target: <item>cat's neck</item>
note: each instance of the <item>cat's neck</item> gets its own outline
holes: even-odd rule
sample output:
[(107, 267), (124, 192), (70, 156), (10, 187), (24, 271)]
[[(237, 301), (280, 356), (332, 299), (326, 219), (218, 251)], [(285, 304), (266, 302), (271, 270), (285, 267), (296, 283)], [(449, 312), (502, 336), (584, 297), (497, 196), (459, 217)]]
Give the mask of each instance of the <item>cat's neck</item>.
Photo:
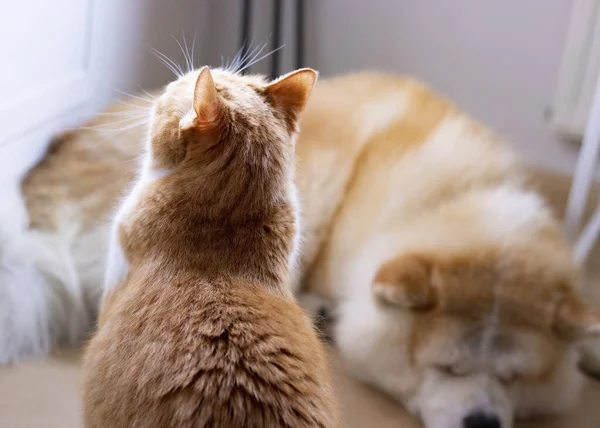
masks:
[(248, 215), (244, 218), (225, 218), (218, 220), (193, 211), (193, 206), (176, 208), (180, 212), (170, 211), (158, 216), (148, 216), (149, 211), (163, 211), (163, 207), (144, 207), (146, 220), (136, 222), (130, 230), (125, 251), (142, 264), (149, 262), (155, 266), (157, 261), (164, 267), (172, 270), (192, 272), (210, 280), (217, 280), (224, 277), (239, 277), (277, 289), (287, 285), (292, 255), (294, 250), (297, 225), (294, 210), (291, 204), (283, 204)]
[(191, 167), (179, 169), (162, 177), (153, 183), (141, 205), (125, 224), (122, 235), (124, 250), (131, 259), (143, 264), (149, 261), (154, 265), (158, 261), (164, 269), (196, 272), (214, 279), (221, 277), (240, 277), (267, 285), (275, 290), (287, 286), (290, 266), (293, 262), (298, 240), (298, 213), (293, 191), (290, 195), (291, 175), (282, 165), (231, 165), (225, 161), (218, 170), (208, 171)]
[[(190, 203), (200, 205), (207, 216), (214, 216), (222, 219), (226, 218), (232, 221), (241, 221), (250, 214), (269, 210), (273, 207), (289, 202), (289, 195), (288, 188), (291, 183), (291, 165), (293, 165), (293, 155), (274, 150), (269, 153), (243, 153), (243, 148), (232, 146), (216, 150), (216, 154), (206, 153), (198, 157), (196, 161), (184, 166), (188, 170), (182, 171), (183, 180), (189, 181), (191, 186), (182, 186), (178, 188), (187, 190)], [(197, 163), (202, 164), (199, 168)]]

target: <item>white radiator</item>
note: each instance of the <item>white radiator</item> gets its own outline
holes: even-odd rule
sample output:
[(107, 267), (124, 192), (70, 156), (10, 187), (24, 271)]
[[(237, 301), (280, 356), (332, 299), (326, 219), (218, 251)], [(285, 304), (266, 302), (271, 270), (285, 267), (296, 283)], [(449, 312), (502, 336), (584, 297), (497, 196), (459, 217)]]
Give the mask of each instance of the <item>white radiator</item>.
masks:
[(583, 135), (600, 69), (600, 0), (575, 0), (573, 6), (566, 42), (565, 49), (559, 74), (558, 83), (552, 110), (552, 122), (557, 131), (570, 137), (580, 139)]

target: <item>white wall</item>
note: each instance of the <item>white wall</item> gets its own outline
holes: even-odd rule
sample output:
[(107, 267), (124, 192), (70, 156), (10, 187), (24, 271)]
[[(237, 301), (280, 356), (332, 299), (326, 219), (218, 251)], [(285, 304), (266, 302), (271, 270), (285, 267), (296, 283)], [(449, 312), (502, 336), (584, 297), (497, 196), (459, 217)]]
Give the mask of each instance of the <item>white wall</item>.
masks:
[(572, 170), (578, 149), (577, 145), (563, 142), (551, 129), (546, 119), (553, 95), (573, 0), (371, 0), (310, 1), (309, 61), (327, 75), (350, 70), (373, 68), (415, 75), (424, 80), (449, 97), (473, 115), (509, 138), (528, 161), (566, 171)]
[(96, 0), (96, 11), (92, 50), (92, 64), (94, 99), (90, 107), (104, 106), (116, 97), (122, 96), (117, 90), (135, 93), (139, 91), (138, 85), (145, 89), (153, 89), (173, 79), (173, 74), (149, 51), (149, 47), (157, 49), (179, 63), (184, 64), (183, 57), (173, 36), (183, 43), (183, 34), (190, 46), (196, 34), (195, 61), (201, 63), (205, 54), (204, 47), (205, 34), (208, 18), (209, 0), (178, 0), (174, 1), (156, 0)]
[[(170, 37), (171, 33), (181, 41), (183, 31), (189, 42), (197, 32), (196, 56), (201, 64), (204, 50), (203, 42), (209, 1), (181, 0), (169, 2), (162, 0), (75, 0), (55, 0), (49, 8), (41, 8), (36, 0), (25, 0), (17, 2), (0, 2), (0, 49), (5, 67), (0, 70), (4, 98), (0, 99), (0, 124), (12, 132), (0, 133), (0, 179), (13, 180), (40, 157), (53, 134), (70, 126), (78, 126), (85, 117), (93, 114), (123, 94), (119, 91), (134, 93), (139, 91), (138, 85), (143, 88), (154, 88), (169, 81), (173, 76), (147, 49), (151, 46), (178, 60), (182, 58), (178, 44)], [(62, 76), (69, 78), (74, 72), (73, 84), (62, 85)], [(21, 23), (28, 19), (26, 28)]]
[[(529, 161), (565, 171), (572, 170), (578, 146), (563, 143), (551, 130), (545, 118), (554, 91), (572, 0), (307, 0), (307, 65), (318, 68), (324, 76), (360, 69), (377, 69), (415, 75), (455, 101), (474, 116), (508, 137)], [(221, 55), (232, 57), (238, 48), (240, 37), (240, 1), (180, 0), (170, 2), (162, 0), (103, 0), (94, 2), (90, 65), (90, 97), (80, 109), (68, 112), (55, 121), (0, 147), (0, 161), (26, 153), (29, 162), (41, 153), (51, 134), (62, 127), (98, 110), (120, 95), (115, 89), (128, 92), (138, 92), (138, 84), (146, 90), (169, 81), (173, 76), (147, 51), (147, 44), (180, 61), (179, 48), (170, 35), (181, 38), (182, 29), (190, 41), (197, 34), (196, 52), (197, 64), (220, 64)], [(255, 0), (253, 41), (260, 43), (267, 41), (271, 30), (271, 0)], [(284, 0), (286, 20), (284, 31), (283, 72), (292, 67), (293, 45), (293, 1)], [(269, 69), (268, 59), (253, 70), (265, 72)], [(9, 34), (0, 43), (11, 43)], [(5, 2), (0, 9), (10, 7), (13, 3)], [(35, 44), (28, 53), (35, 57)]]
[[(471, 114), (507, 137), (529, 162), (568, 172), (573, 168), (579, 146), (562, 141), (551, 129), (547, 117), (554, 93), (571, 7), (574, 0), (307, 0), (307, 65), (318, 68), (324, 76), (355, 70), (376, 69), (413, 75), (425, 81), (450, 98)], [(239, 1), (211, 2), (210, 10), (212, 43), (207, 50), (207, 58), (216, 63), (220, 54), (233, 55), (238, 44)], [(270, 31), (271, 0), (255, 0), (254, 33), (255, 41), (265, 41)], [(287, 21), (286, 41), (289, 45), (287, 56), (292, 52), (291, 22)], [(289, 12), (293, 7), (293, 2), (283, 1)]]
[[(221, 66), (221, 58), (225, 59), (234, 57), (241, 45), (241, 26), (242, 0), (225, 0), (223, 1), (209, 1), (207, 13), (210, 17), (206, 26), (205, 41), (205, 57), (207, 64)], [(267, 43), (263, 53), (267, 53), (276, 47), (273, 43), (272, 35), (273, 27), (273, 0), (252, 0), (251, 36), (249, 41), (255, 47)], [(282, 44), (285, 45), (281, 51), (281, 73), (290, 72), (294, 65), (295, 21), (295, 0), (283, 0)], [(270, 74), (270, 62), (268, 58), (252, 67), (252, 72)], [(316, 0), (307, 0), (308, 3)]]

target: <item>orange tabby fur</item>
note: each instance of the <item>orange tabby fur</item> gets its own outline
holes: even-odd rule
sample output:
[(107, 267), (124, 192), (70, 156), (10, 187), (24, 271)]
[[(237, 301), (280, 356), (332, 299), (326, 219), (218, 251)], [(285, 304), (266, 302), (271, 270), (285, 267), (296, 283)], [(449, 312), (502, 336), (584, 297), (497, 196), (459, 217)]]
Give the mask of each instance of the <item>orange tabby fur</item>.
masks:
[(290, 192), (297, 121), (317, 76), (313, 70), (300, 70), (268, 85), (258, 76), (240, 76), (218, 70), (212, 74), (206, 67), (171, 84), (155, 104), (147, 160), (150, 170), (162, 172), (152, 181), (148, 181), (129, 211), (116, 218), (118, 239), (129, 268), (120, 284), (108, 284), (97, 332), (87, 348), (84, 361), (85, 422), (87, 427), (330, 427), (338, 425), (324, 352), (308, 317), (298, 307), (288, 286), (288, 273), (297, 234), (296, 213)]

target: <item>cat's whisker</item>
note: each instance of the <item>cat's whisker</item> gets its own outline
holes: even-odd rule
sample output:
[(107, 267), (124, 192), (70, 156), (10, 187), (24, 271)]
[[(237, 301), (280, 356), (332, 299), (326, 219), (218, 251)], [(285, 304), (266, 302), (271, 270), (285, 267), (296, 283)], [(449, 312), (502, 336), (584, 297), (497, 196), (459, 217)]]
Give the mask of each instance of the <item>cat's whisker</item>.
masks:
[[(244, 52), (247, 53), (246, 49), (254, 43), (254, 37), (253, 37), (250, 42), (249, 44), (247, 40), (243, 40), (242, 46), (236, 53), (235, 57), (234, 55), (234, 59), (240, 57), (244, 56)], [(233, 68), (234, 62), (233, 64), (233, 60), (231, 66), (224, 67), (227, 71), (235, 72), (235, 68)]]
[(138, 162), (139, 163), (143, 161), (144, 157), (144, 155), (140, 155), (138, 156), (134, 156), (133, 158), (129, 159), (120, 162), (118, 163), (125, 164), (134, 162)]
[[(145, 121), (149, 122), (150, 120), (148, 114), (130, 115), (124, 115), (122, 116), (106, 114), (102, 114), (98, 117), (104, 117), (111, 121), (110, 123), (101, 124), (85, 126), (89, 130), (108, 130), (115, 129), (115, 126), (128, 125), (132, 123)], [(81, 127), (78, 129), (82, 129)]]
[[(139, 126), (141, 126), (145, 124), (143, 123), (139, 124), (134, 124), (134, 126), (128, 127), (123, 129), (119, 129), (106, 135), (101, 139), (92, 143), (88, 143), (87, 146), (90, 147), (95, 147), (99, 146), (111, 138), (118, 136), (121, 133), (130, 129), (133, 129)], [(146, 142), (142, 142), (138, 144), (134, 144), (133, 146), (138, 147), (142, 147), (145, 143)], [(102, 132), (104, 131), (92, 130), (94, 132)]]
[[(261, 49), (261, 45), (259, 45), (250, 50), (248, 47), (254, 43), (254, 37), (249, 44), (244, 43), (244, 45), (238, 50), (231, 63), (223, 64), (225, 69), (229, 71), (234, 73), (238, 72), (238, 69), (243, 66), (246, 61), (257, 52), (257, 50)], [(262, 50), (266, 45), (266, 43), (262, 45)]]
[[(143, 126), (147, 126), (147, 121), (142, 121), (144, 122), (138, 122), (115, 130), (106, 136), (96, 143), (94, 144), (95, 146), (99, 145), (103, 143), (109, 139), (115, 137), (121, 133), (135, 128)], [(106, 132), (110, 130), (102, 130), (104, 131), (97, 130), (93, 130), (91, 131), (98, 132)]]
[(155, 99), (156, 101), (157, 96), (150, 93), (144, 89), (138, 84), (137, 86), (139, 90), (143, 92), (143, 93), (147, 95), (147, 97), (148, 97), (154, 101)]
[(256, 46), (252, 51), (247, 52), (241, 60), (240, 67), (243, 67), (240, 69), (236, 70), (237, 73), (241, 72), (250, 66), (248, 64), (252, 62), (255, 58), (263, 52), (267, 45), (267, 41), (261, 45)]
[(232, 72), (235, 72), (238, 67), (240, 66), (242, 58), (242, 54), (244, 53), (244, 47), (241, 47), (236, 53), (230, 65), (229, 62), (224, 68)]
[[(134, 114), (127, 112), (128, 113), (123, 112), (122, 117), (122, 119), (114, 121), (110, 123), (105, 124), (97, 125), (97, 127), (105, 127), (109, 126), (134, 120), (140, 120), (143, 118), (148, 118), (149, 120), (149, 115), (140, 113)], [(110, 114), (106, 114), (108, 117), (109, 115)], [(105, 114), (99, 114), (101, 115), (105, 115)]]
[[(195, 45), (197, 34), (195, 29), (194, 31), (194, 36), (191, 49), (191, 62), (193, 67), (195, 67), (194, 61)], [(184, 40), (185, 42), (185, 39)]]
[(118, 117), (128, 118), (126, 117), (136, 118), (140, 118), (145, 116), (149, 114), (149, 110), (147, 111), (143, 111), (133, 112), (129, 111), (115, 112), (104, 112), (98, 113), (95, 115), (99, 116)]
[(150, 98), (145, 98), (138, 95), (131, 94), (124, 91), (118, 90), (120, 89), (113, 88), (114, 91), (126, 96), (132, 98), (145, 102), (150, 103), (150, 104), (154, 102), (154, 97)]
[(266, 42), (265, 44), (256, 46), (250, 50), (244, 51), (245, 48), (240, 49), (234, 58), (231, 64), (226, 67), (227, 70), (233, 73), (238, 73), (243, 66), (248, 62), (250, 58), (253, 58), (256, 54), (260, 52), (266, 47)]
[(146, 107), (138, 105), (128, 102), (123, 99), (119, 100), (118, 99), (118, 103), (123, 105), (126, 106), (130, 107), (134, 110), (142, 110), (142, 109), (147, 111), (150, 112), (152, 106), (148, 106)]
[(149, 46), (148, 47), (151, 51), (170, 71), (174, 73), (176, 77), (183, 77), (184, 73), (179, 64), (172, 60), (164, 54), (157, 50)]
[(267, 40), (266, 42), (265, 42), (261, 45), (259, 50), (253, 55), (248, 59), (246, 59), (246, 64), (253, 62), (257, 57), (259, 57), (267, 46), (268, 44)]
[(257, 59), (253, 59), (252, 62), (249, 63), (242, 68), (239, 72), (243, 72), (246, 69), (266, 58), (271, 55), (275, 52), (280, 50), (285, 47), (285, 45), (279, 46), (281, 47), (276, 48), (262, 56)]
[(136, 123), (148, 123), (149, 119), (147, 115), (137, 117), (131, 117), (126, 119), (120, 120), (105, 124), (94, 125), (90, 126), (84, 126), (73, 128), (76, 129), (82, 130), (101, 131), (110, 131), (114, 130), (114, 125), (124, 124), (127, 126), (133, 122)]
[(244, 47), (240, 48), (234, 57), (230, 65), (228, 65), (227, 70), (228, 70), (235, 73), (240, 68), (243, 63), (244, 57), (248, 56), (249, 51), (245, 51)]
[(238, 50), (238, 51), (231, 61), (231, 63), (228, 62), (224, 67), (224, 69), (229, 70), (229, 71), (234, 70), (238, 63), (241, 50)]
[(177, 62), (169, 57), (165, 54), (155, 49), (153, 50), (162, 58), (170, 64), (178, 71), (179, 75), (181, 75), (185, 74), (183, 70), (181, 65)]
[(186, 51), (183, 46), (175, 36), (171, 34), (171, 36), (176, 42), (180, 48), (181, 51), (184, 57), (184, 58), (186, 65), (185, 64), (186, 72), (187, 72), (191, 71), (191, 67)]
[[(192, 71), (194, 68), (193, 57), (190, 53), (186, 40), (185, 35), (183, 29), (182, 30), (182, 37), (186, 54), (186, 62), (188, 62), (189, 70), (187, 71)], [(192, 49), (192, 54), (193, 54), (193, 47)]]
[(181, 73), (174, 67), (164, 59), (156, 54), (155, 52), (154, 55), (158, 58), (160, 62), (164, 65), (177, 77), (181, 77)]

